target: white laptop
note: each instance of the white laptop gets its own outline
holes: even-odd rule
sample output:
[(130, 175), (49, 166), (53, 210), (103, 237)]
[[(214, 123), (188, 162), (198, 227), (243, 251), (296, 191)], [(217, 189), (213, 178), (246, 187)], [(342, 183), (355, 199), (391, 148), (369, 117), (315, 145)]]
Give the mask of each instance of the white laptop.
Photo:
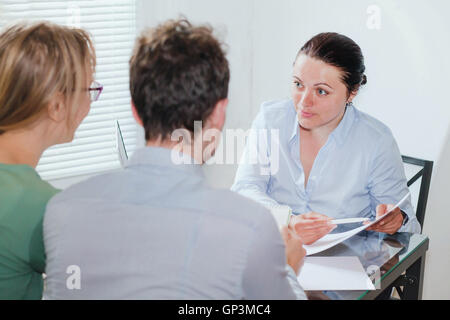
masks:
[(116, 134), (117, 138), (116, 145), (120, 163), (123, 168), (128, 160), (128, 157), (121, 130), (119, 122), (116, 119)]

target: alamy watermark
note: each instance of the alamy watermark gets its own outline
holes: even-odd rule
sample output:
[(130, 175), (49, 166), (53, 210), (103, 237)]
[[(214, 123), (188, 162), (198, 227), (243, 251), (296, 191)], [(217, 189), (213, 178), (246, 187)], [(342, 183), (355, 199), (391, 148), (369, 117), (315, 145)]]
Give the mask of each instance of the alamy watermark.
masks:
[(66, 272), (69, 276), (66, 280), (66, 288), (69, 290), (81, 290), (81, 269), (79, 266), (75, 265), (71, 265), (67, 267)]
[(81, 10), (80, 6), (75, 3), (71, 2), (70, 2), (67, 7), (66, 12), (67, 14), (66, 25), (77, 28), (81, 28)]
[(366, 268), (366, 273), (374, 285), (376, 290), (380, 290), (381, 288), (381, 272), (380, 267), (379, 267), (375, 265), (371, 265)]
[(231, 164), (250, 165), (258, 167), (259, 174), (264, 175), (273, 175), (277, 173), (279, 169), (280, 151), (280, 138), (279, 129), (251, 129), (247, 130), (239, 129), (227, 129), (223, 131), (216, 129), (208, 129), (204, 130), (202, 121), (194, 121), (194, 133), (186, 129), (182, 128), (174, 130), (171, 135), (171, 141), (177, 143), (171, 154), (172, 162), (177, 165), (186, 164), (193, 164), (195, 159), (205, 159), (205, 164), (209, 165), (216, 164)]
[(367, 20), (366, 25), (369, 30), (380, 30), (381, 28), (381, 8), (377, 5), (369, 5), (366, 11), (368, 16)]

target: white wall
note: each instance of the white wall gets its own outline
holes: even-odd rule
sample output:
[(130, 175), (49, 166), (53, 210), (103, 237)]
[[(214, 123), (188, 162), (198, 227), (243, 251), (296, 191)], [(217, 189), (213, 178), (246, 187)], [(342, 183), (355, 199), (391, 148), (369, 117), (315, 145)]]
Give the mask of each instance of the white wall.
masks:
[(427, 257), (424, 284), (424, 299), (450, 299), (450, 282), (447, 275), (450, 269), (450, 252), (449, 217), (450, 199), (449, 194), (450, 172), (450, 128), (446, 135), (445, 142), (439, 157), (436, 162), (436, 166), (428, 200), (426, 221), (423, 233), (430, 236), (430, 248)]
[[(450, 239), (446, 231), (450, 225), (448, 182), (450, 178), (450, 150), (449, 139), (450, 110), (447, 97), (450, 69), (450, 63), (446, 53), (450, 51), (450, 23), (445, 18), (450, 9), (450, 2), (443, 0), (425, 1), (397, 0), (379, 1), (347, 0), (343, 1), (323, 0), (316, 1), (296, 0), (230, 0), (226, 1), (210, 0), (152, 0), (142, 1), (138, 16), (141, 27), (152, 26), (168, 18), (176, 18), (182, 13), (194, 23), (211, 23), (229, 46), (228, 55), (231, 66), (230, 102), (226, 128), (248, 128), (262, 101), (288, 97), (292, 62), (300, 46), (316, 33), (327, 31), (340, 32), (354, 39), (362, 48), (366, 61), (368, 82), (355, 101), (357, 107), (381, 120), (391, 128), (403, 154), (435, 161), (435, 165), (424, 231), (430, 238), (430, 250), (427, 258), (424, 299), (450, 299), (450, 281), (446, 281), (446, 274), (450, 268)], [(229, 187), (233, 180), (236, 166), (208, 166), (208, 176), (215, 186)]]

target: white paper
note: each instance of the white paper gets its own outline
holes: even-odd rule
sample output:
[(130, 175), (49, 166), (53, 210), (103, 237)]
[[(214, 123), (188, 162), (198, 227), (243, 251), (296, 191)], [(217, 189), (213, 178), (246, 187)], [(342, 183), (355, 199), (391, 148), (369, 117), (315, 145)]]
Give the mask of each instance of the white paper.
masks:
[(376, 290), (372, 282), (366, 273), (358, 257), (306, 257), (304, 264), (298, 277), (298, 280), (303, 289), (309, 291), (321, 291), (328, 290), (332, 291), (355, 290)]
[(360, 227), (346, 232), (334, 234), (329, 234), (318, 240), (310, 245), (304, 245), (306, 252), (307, 256), (315, 254), (321, 252), (330, 248), (346, 240), (367, 228), (365, 225)]
[(385, 214), (377, 219), (370, 223), (346, 232), (334, 234), (329, 234), (318, 240), (310, 245), (304, 245), (306, 252), (307, 256), (324, 251), (346, 240), (364, 230), (368, 228), (374, 224), (385, 218), (398, 207), (402, 205), (410, 195), (409, 192), (405, 197), (400, 200), (394, 207)]

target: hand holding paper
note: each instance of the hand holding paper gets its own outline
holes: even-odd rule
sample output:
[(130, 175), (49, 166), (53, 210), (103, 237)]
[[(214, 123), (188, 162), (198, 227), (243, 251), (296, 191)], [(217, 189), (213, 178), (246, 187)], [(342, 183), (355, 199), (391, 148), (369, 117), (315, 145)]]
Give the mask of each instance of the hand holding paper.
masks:
[(290, 227), (284, 226), (281, 230), (282, 237), (285, 244), (285, 251), (287, 262), (287, 264), (291, 266), (295, 273), (298, 275), (302, 266), (304, 262), (304, 258), (306, 254), (306, 250), (303, 248), (303, 244), (300, 238)]
[[(410, 197), (409, 193), (403, 197), (396, 205), (389, 209), (388, 206), (388, 211), (381, 215), (377, 215), (376, 220), (368, 222), (368, 224), (346, 232), (334, 234), (329, 234), (318, 240), (312, 244), (304, 246), (307, 252), (307, 255), (311, 255), (325, 250), (330, 248), (346, 240), (356, 234), (366, 229), (368, 230), (372, 227), (376, 225), (385, 220), (384, 226), (389, 225), (385, 222), (394, 222), (396, 221), (386, 220), (385, 219), (389, 218), (391, 214), (395, 216), (396, 209), (397, 209)], [(383, 211), (379, 210), (380, 214)]]
[(314, 212), (309, 213), (303, 214), (296, 216), (291, 219), (291, 224), (294, 228), (296, 232), (302, 240), (304, 244), (308, 245), (313, 243), (324, 236), (329, 233), (337, 226), (331, 223), (332, 219), (322, 214)]
[[(377, 220), (380, 219), (380, 221), (367, 228), (368, 231), (373, 231), (386, 233), (391, 235), (396, 233), (401, 227), (403, 223), (403, 216), (399, 207), (398, 206), (381, 204), (382, 205), (377, 206), (376, 211), (376, 216)], [(385, 218), (384, 215), (388, 215)]]

